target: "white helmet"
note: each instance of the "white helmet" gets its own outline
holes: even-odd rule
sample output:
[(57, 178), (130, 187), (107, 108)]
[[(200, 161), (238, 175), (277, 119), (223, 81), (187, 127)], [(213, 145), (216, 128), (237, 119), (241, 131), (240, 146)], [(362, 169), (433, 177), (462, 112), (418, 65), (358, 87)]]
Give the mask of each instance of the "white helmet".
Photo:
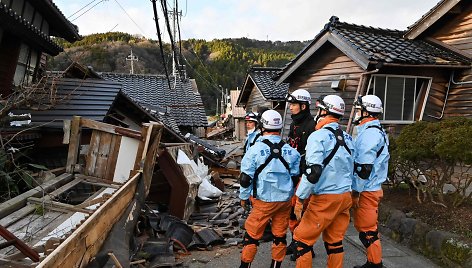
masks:
[(311, 104), (311, 98), (310, 94), (307, 90), (303, 89), (296, 89), (292, 94), (288, 93), (286, 99), (288, 102), (295, 103), (306, 103)]
[(382, 103), (379, 97), (375, 95), (366, 95), (364, 96), (359, 96), (355, 102), (354, 103), (355, 109), (361, 109), (366, 111), (370, 113), (379, 114), (383, 112)]
[(339, 115), (344, 115), (345, 109), (345, 104), (342, 98), (337, 95), (328, 95), (319, 97), (316, 103), (316, 107), (324, 110), (328, 112), (329, 113)]
[(278, 130), (282, 129), (283, 125), (282, 117), (281, 116), (277, 111), (273, 110), (266, 110), (262, 115), (260, 121), (262, 125), (262, 129), (263, 128), (267, 130)]
[(248, 112), (245, 117), (245, 121), (252, 121), (258, 123), (258, 113), (256, 112)]

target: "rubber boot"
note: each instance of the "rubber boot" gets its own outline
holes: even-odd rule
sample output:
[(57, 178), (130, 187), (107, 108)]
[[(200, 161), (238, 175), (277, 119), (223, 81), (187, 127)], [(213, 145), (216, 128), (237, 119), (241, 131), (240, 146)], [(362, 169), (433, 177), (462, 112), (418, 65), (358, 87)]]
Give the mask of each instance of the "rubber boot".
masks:
[(378, 263), (380, 264), (375, 264), (371, 262), (367, 261), (364, 265), (358, 265), (353, 267), (356, 268), (382, 268), (383, 266), (382, 262)]
[(272, 261), (270, 267), (271, 268), (279, 268), (281, 267), (281, 263), (283, 262), (279, 261), (276, 261), (272, 259)]
[(251, 263), (248, 263), (241, 261), (240, 267), (238, 268), (250, 268), (251, 267)]

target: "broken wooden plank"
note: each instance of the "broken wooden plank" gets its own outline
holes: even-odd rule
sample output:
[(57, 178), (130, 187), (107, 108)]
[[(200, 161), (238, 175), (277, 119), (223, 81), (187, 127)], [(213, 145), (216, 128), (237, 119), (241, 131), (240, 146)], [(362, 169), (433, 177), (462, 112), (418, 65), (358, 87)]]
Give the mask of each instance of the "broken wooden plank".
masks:
[(101, 133), (100, 141), (98, 151), (98, 153), (96, 157), (96, 166), (95, 170), (93, 174), (96, 177), (101, 178), (105, 178), (106, 170), (108, 166), (107, 165), (109, 154), (110, 154), (112, 137), (118, 135), (113, 135), (109, 133)]
[(36, 187), (5, 202), (0, 204), (0, 218), (4, 218), (4, 217), (21, 208), (27, 204), (26, 199), (29, 197), (36, 197), (40, 196), (45, 195), (50, 191), (70, 182), (73, 178), (72, 174), (64, 173), (57, 177), (48, 181), (41, 185)]
[(121, 185), (122, 187), (123, 183), (105, 180), (106, 179), (98, 178), (93, 176), (89, 176), (80, 174), (75, 174), (75, 177), (82, 180), (86, 183), (90, 183), (91, 184), (96, 183), (100, 183), (105, 186), (108, 187), (118, 189)]
[(87, 153), (85, 169), (84, 171), (85, 175), (94, 176), (95, 176), (95, 173), (97, 156), (99, 153), (99, 146), (102, 132), (95, 130), (92, 133), (89, 146), (88, 153)]
[[(0, 220), (0, 225), (7, 227), (31, 213), (36, 209), (36, 205), (25, 205), (25, 206), (8, 215), (1, 219)], [(45, 196), (43, 197), (46, 199), (51, 199), (74, 187), (82, 181), (81, 179), (75, 179), (53, 191)]]
[(77, 163), (78, 156), (80, 144), (80, 132), (81, 134), (80, 127), (80, 116), (74, 116), (71, 123), (70, 141), (69, 146), (67, 161), (66, 167), (66, 171), (71, 174), (74, 173), (74, 168)]
[(111, 144), (111, 150), (109, 154), (106, 170), (106, 173), (104, 179), (108, 180), (109, 181), (113, 181), (118, 155), (120, 149), (121, 141), (121, 136), (117, 135), (113, 135), (112, 137)]
[(100, 207), (81, 225), (57, 248), (40, 263), (38, 268), (47, 267), (78, 267), (85, 266), (97, 252), (114, 224), (119, 218), (123, 210), (128, 206), (130, 201), (134, 195), (140, 174), (129, 179), (124, 186), (119, 189), (115, 194)]
[(64, 131), (63, 142), (61, 143), (65, 144), (69, 144), (70, 142), (70, 137), (71, 131), (70, 133), (71, 127), (71, 120), (63, 120), (64, 125), (63, 126), (63, 133)]
[(92, 120), (84, 118), (82, 118), (80, 122), (80, 126), (84, 127), (110, 133), (113, 134), (120, 134), (120, 135), (141, 140), (143, 138), (140, 131), (124, 128)]
[(93, 213), (93, 211), (91, 210), (86, 209), (82, 208), (77, 208), (76, 206), (64, 203), (49, 200), (45, 200), (41, 198), (39, 198), (31, 197), (26, 200), (31, 203), (36, 204), (43, 205), (49, 209), (51, 210), (55, 210), (60, 209), (59, 211), (64, 211), (79, 212), (89, 214)]
[(29, 258), (35, 262), (39, 262), (39, 254), (27, 245), (21, 240), (19, 239), (13, 234), (7, 230), (7, 229), (0, 225), (0, 235), (8, 241), (14, 240), (15, 242), (13, 245), (24, 254)]

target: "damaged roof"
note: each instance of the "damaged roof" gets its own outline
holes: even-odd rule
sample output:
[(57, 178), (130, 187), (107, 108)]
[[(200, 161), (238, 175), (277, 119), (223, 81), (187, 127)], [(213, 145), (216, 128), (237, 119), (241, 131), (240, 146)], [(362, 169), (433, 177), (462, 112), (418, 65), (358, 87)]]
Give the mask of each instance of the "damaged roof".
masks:
[(63, 128), (63, 120), (70, 120), (74, 116), (81, 116), (93, 120), (103, 122), (111, 107), (122, 87), (120, 83), (101, 80), (95, 80), (89, 79), (85, 80), (72, 78), (61, 78), (59, 79), (52, 79), (47, 82), (48, 88), (55, 88), (50, 92), (56, 92), (52, 97), (48, 94), (40, 95), (34, 100), (35, 102), (29, 104), (34, 108), (30, 110), (23, 110), (15, 111), (15, 113), (31, 113), (32, 122), (36, 125), (41, 125), (46, 124), (47, 127)]
[(55, 95), (45, 94), (42, 95), (38, 94), (34, 101), (29, 104), (32, 109), (23, 109), (14, 111), (14, 114), (31, 113), (32, 121), (34, 125), (44, 125), (51, 128), (63, 128), (63, 120), (69, 120), (74, 116), (79, 116), (97, 121), (104, 122), (107, 117), (114, 106), (126, 103), (130, 105), (150, 117), (156, 119), (177, 134), (181, 134), (179, 129), (174, 120), (163, 112), (162, 108), (140, 104), (134, 101), (122, 91), (122, 83), (100, 79), (91, 79), (63, 78), (50, 78), (47, 83), (47, 88), (51, 88), (51, 92), (55, 92)]
[(278, 79), (277, 83), (283, 82), (289, 76), (324, 44), (328, 41), (335, 46), (366, 70), (371, 65), (382, 63), (392, 63), (408, 65), (428, 65), (447, 66), (456, 65), (470, 66), (470, 59), (446, 48), (425, 40), (410, 40), (403, 38), (405, 31), (394, 30), (377, 28), (340, 22), (338, 17), (333, 16), (320, 33), (291, 61), (286, 65), (282, 71), (277, 74)]
[(267, 67), (251, 67), (248, 72), (246, 80), (242, 88), (242, 90), (239, 96), (237, 104), (246, 103), (252, 90), (254, 86), (260, 91), (266, 100), (284, 100), (288, 91), (289, 85), (288, 83), (283, 83), (276, 85), (275, 79), (273, 79), (276, 74), (282, 70), (281, 68)]
[(107, 73), (100, 73), (104, 79), (118, 82), (123, 84), (123, 91), (135, 101), (148, 107), (160, 107), (165, 109), (164, 113), (172, 118), (178, 126), (203, 127), (208, 125), (202, 100), (195, 83), (191, 79), (175, 80), (172, 76), (170, 82), (175, 88), (169, 89), (166, 76), (160, 75), (127, 74)]

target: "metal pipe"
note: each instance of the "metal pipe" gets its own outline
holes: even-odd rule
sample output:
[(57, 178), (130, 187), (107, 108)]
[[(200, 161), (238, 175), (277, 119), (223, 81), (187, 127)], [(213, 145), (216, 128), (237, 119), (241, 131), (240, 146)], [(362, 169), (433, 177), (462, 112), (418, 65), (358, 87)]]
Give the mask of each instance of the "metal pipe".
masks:
[[(378, 67), (377, 69), (370, 71), (362, 73), (361, 74), (359, 81), (358, 88), (357, 88), (355, 96), (354, 101), (357, 99), (361, 92), (362, 87), (363, 89), (363, 84), (365, 84), (365, 79), (364, 79), (366, 75), (370, 75), (371, 74), (376, 73), (379, 71)], [(351, 127), (352, 123), (352, 119), (354, 115), (354, 105), (351, 110), (351, 111), (347, 127), (346, 132), (350, 134), (351, 134), (352, 130)]]
[(429, 117), (434, 118), (438, 120), (441, 120), (443, 118), (445, 109), (447, 102), (450, 89), (451, 84), (453, 79), (454, 73), (454, 71), (452, 71), (450, 77), (450, 78), (447, 89), (443, 105), (441, 113), (442, 114), (438, 117), (430, 115), (426, 115)]
[(452, 76), (451, 82), (455, 85), (461, 85), (468, 84), (472, 84), (472, 81), (466, 81), (456, 82), (454, 81), (454, 77)]

